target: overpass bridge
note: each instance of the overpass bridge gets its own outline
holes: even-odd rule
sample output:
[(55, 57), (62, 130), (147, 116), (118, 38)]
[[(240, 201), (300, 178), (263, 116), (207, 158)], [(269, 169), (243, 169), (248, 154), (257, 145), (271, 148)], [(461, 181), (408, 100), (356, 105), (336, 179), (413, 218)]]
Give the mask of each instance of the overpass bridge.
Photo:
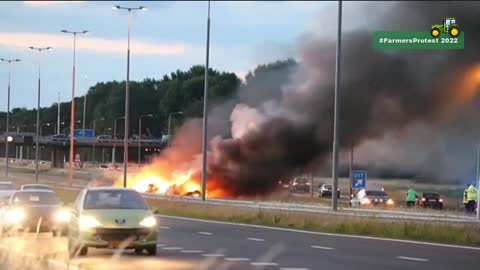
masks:
[[(82, 161), (87, 161), (95, 163), (102, 162), (123, 162), (124, 139), (104, 139), (80, 137), (75, 137), (75, 154), (79, 154)], [(9, 158), (18, 160), (27, 159), (35, 159), (35, 155), (36, 139), (35, 134), (11, 132), (7, 134), (4, 133), (0, 135), (0, 156), (5, 157), (5, 142), (9, 136), (12, 140), (9, 144)], [(51, 136), (43, 136), (38, 139), (40, 149), (39, 154), (39, 160), (50, 160), (53, 168), (64, 168), (64, 163), (69, 161), (70, 141), (70, 137), (58, 138)], [(137, 162), (139, 156), (138, 149), (140, 144), (140, 160), (145, 160), (162, 151), (167, 145), (166, 140), (156, 139), (129, 139), (128, 143), (129, 151), (129, 161), (133, 161)]]

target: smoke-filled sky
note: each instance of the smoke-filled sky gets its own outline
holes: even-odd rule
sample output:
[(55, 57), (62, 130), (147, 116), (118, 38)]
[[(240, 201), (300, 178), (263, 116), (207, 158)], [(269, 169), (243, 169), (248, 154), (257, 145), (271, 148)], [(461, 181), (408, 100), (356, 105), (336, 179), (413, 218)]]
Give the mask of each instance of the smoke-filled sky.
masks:
[[(429, 177), (431, 181), (462, 177), (461, 182), (473, 181), (471, 174), (474, 156), (473, 142), (480, 137), (480, 128), (477, 127), (480, 103), (477, 93), (480, 82), (480, 4), (475, 2), (393, 2), (353, 3), (349, 2), (345, 5), (342, 39), (342, 53), (339, 122), (340, 146), (344, 152), (354, 145), (356, 166), (373, 165), (377, 168), (394, 171), (402, 171)], [(277, 90), (275, 99), (262, 95), (244, 97), (241, 92), (237, 99), (212, 109), (210, 125), (215, 132), (210, 134), (209, 176), (216, 184), (236, 195), (248, 195), (263, 194), (272, 190), (277, 180), (292, 177), (306, 171), (314, 171), (331, 163), (333, 128), (333, 114), (335, 62), (336, 4), (331, 4), (331, 8), (318, 15), (317, 28), (307, 30), (298, 41), (298, 51), (301, 56), (300, 66), (281, 76), (288, 79)], [(465, 35), (465, 51), (382, 51), (372, 49), (371, 31), (429, 31), (432, 24), (439, 23), (446, 17), (455, 17)], [(198, 123), (188, 123), (188, 137), (192, 136), (192, 126), (201, 139), (201, 129)], [(219, 126), (226, 126), (231, 131), (229, 135), (216, 136), (220, 131)], [(179, 131), (177, 141), (186, 135)], [(277, 81), (272, 80), (270, 85), (277, 85)], [(263, 88), (254, 89), (262, 94)]]

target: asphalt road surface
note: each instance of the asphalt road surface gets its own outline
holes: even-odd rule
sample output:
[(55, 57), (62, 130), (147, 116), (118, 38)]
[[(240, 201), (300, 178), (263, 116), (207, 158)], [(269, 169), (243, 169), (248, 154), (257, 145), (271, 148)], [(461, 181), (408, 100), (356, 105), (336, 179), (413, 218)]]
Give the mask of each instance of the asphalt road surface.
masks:
[[(304, 232), (300, 231), (268, 228), (259, 226), (243, 225), (160, 216), (159, 221), (160, 238), (158, 244), (158, 253), (156, 257), (137, 256), (127, 252), (123, 254), (114, 251), (89, 249), (88, 257), (74, 259), (69, 262), (73, 267), (67, 268), (68, 260), (66, 254), (66, 238), (53, 238), (49, 235), (3, 238), (0, 242), (0, 249), (7, 249), (24, 255), (15, 259), (19, 269), (32, 269), (35, 264), (33, 258), (43, 258), (50, 261), (49, 268), (42, 269), (84, 269), (95, 270), (128, 269), (132, 270), (143, 269), (159, 269), (174, 270), (178, 269), (213, 270), (278, 269), (288, 270), (327, 269), (336, 270), (345, 269), (366, 270), (379, 269), (398, 270), (413, 269), (463, 269), (461, 270), (478, 269), (480, 262), (480, 248), (473, 248), (436, 244), (430, 244), (408, 241), (394, 240)], [(13, 267), (3, 268), (13, 270)]]

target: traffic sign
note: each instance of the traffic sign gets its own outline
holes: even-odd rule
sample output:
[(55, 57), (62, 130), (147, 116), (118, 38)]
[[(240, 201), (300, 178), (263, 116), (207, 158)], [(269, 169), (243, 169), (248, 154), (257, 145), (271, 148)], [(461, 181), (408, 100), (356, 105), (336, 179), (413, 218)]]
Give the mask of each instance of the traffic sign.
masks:
[(85, 129), (85, 134), (83, 134), (83, 130), (81, 129), (76, 129), (74, 133), (74, 136), (78, 138), (79, 137), (95, 138), (95, 134), (93, 129)]
[(353, 170), (352, 173), (352, 188), (355, 189), (363, 189), (366, 187), (367, 177), (367, 171), (365, 170)]

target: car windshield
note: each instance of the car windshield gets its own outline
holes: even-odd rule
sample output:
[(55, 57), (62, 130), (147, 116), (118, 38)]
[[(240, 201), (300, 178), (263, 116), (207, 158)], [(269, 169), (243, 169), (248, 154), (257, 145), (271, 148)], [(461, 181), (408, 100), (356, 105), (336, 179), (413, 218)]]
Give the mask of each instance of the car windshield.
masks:
[(57, 196), (52, 192), (19, 192), (14, 195), (13, 200), (13, 204), (19, 205), (17, 204), (39, 205), (55, 205), (59, 203)]
[(33, 185), (29, 186), (25, 186), (21, 189), (26, 190), (50, 190), (49, 187), (45, 186), (36, 185)]
[(6, 183), (0, 183), (0, 190), (13, 190), (15, 189), (13, 185), (14, 184)]
[(330, 189), (332, 188), (332, 185), (324, 185), (325, 188)]
[(369, 190), (371, 191), (366, 191), (366, 195), (369, 196), (389, 196), (383, 191), (377, 191)]
[(84, 204), (84, 209), (88, 210), (89, 209), (138, 209), (147, 210), (148, 207), (145, 201), (138, 192), (130, 190), (92, 190), (87, 192)]

